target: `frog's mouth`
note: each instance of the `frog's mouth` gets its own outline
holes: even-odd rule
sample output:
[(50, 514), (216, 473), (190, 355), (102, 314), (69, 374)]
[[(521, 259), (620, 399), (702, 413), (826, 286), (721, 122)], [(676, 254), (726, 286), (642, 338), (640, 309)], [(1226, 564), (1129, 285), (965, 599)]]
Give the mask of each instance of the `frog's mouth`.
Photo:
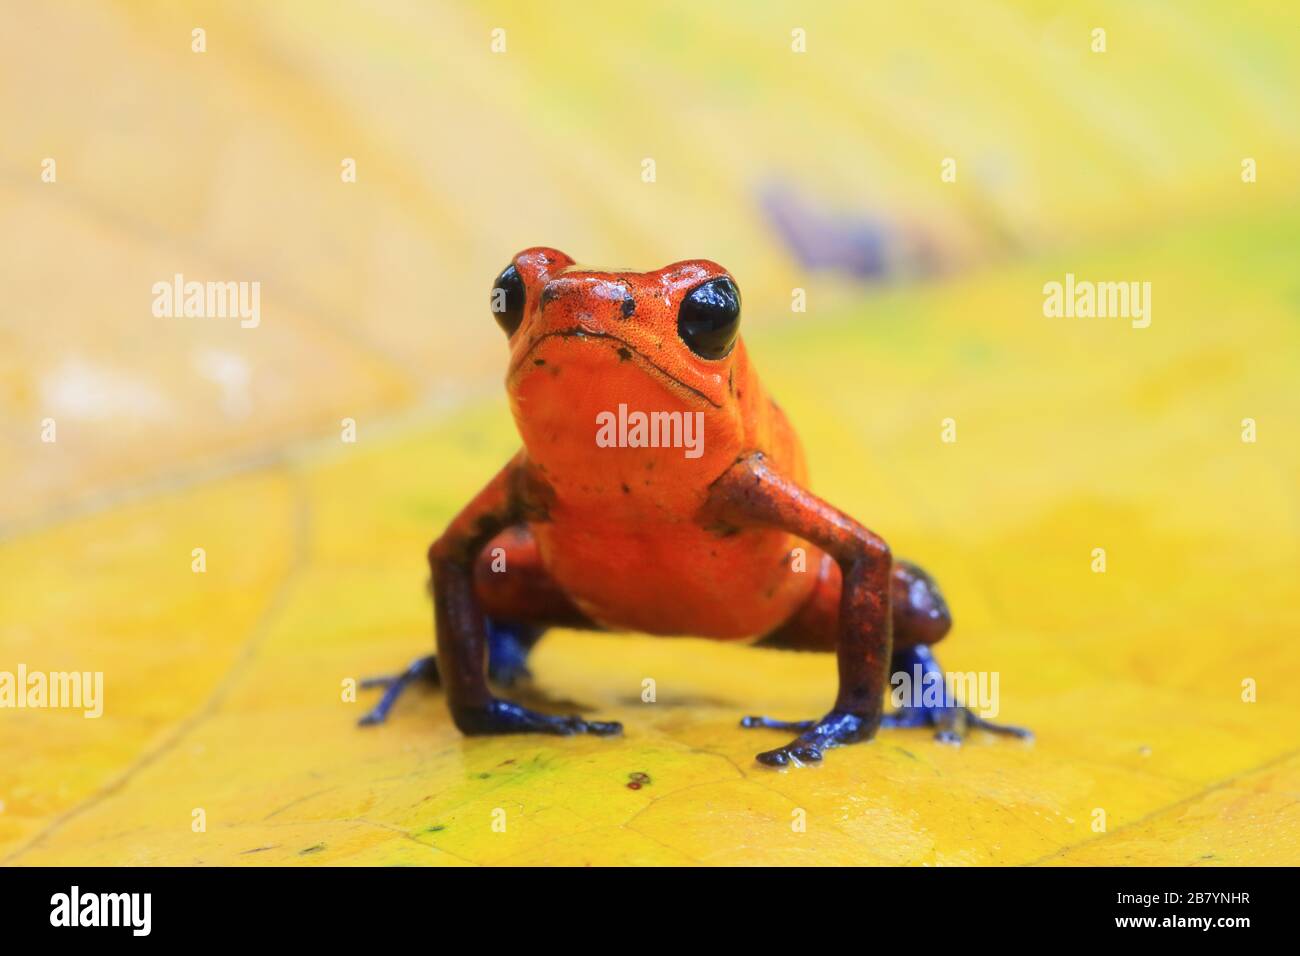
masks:
[(524, 368), (537, 348), (546, 340), (558, 337), (563, 339), (576, 338), (581, 339), (604, 340), (618, 344), (619, 357), (626, 360), (634, 357), (644, 367), (663, 380), (670, 388), (681, 389), (717, 408), (723, 406), (700, 390), (680, 380), (626, 340), (607, 332), (595, 330), (582, 326), (575, 326), (570, 328), (548, 331), (531, 341), (527, 349), (510, 365), (507, 378), (512, 383)]

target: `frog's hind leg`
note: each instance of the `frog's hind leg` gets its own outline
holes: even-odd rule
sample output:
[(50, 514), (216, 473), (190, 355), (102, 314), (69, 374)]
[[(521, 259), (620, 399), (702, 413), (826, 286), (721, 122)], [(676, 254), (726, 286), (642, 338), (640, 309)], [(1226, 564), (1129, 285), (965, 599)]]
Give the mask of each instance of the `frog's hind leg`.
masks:
[[(474, 590), (484, 609), (488, 648), (488, 675), (493, 682), (509, 687), (531, 676), (527, 668), (528, 654), (550, 626), (589, 628), (593, 626), (555, 584), (543, 566), (536, 544), (526, 525), (517, 525), (504, 530), (484, 547), (474, 565)], [(440, 679), (436, 657), (431, 655), (417, 659), (399, 674), (362, 680), (361, 688), (384, 688), (383, 697), (358, 721), (363, 727), (384, 722), (396, 701), (410, 684), (424, 682), (438, 687)]]
[(484, 612), (488, 639), (488, 674), (493, 681), (505, 687), (531, 677), (526, 664), (531, 649), (551, 626), (587, 629), (594, 627), (559, 587), (544, 566), (536, 541), (526, 523), (506, 529), (490, 541), (480, 553), (473, 570), (475, 594)]
[[(952, 622), (948, 608), (936, 584), (923, 570), (908, 561), (894, 561), (891, 576), (891, 596), (893, 647), (896, 657), (900, 650), (936, 643), (949, 632)], [(791, 650), (834, 651), (836, 646), (842, 591), (841, 573), (838, 564), (828, 555), (823, 555), (812, 592), (792, 618), (760, 641), (758, 646)]]
[[(952, 628), (952, 617), (937, 584), (924, 570), (909, 561), (894, 561), (891, 579), (893, 642), (890, 675), (906, 674), (911, 687), (923, 688), (927, 681), (937, 682), (943, 689), (939, 701), (926, 703), (924, 694), (918, 695), (922, 703), (906, 705), (882, 718), (882, 727), (931, 727), (940, 742), (959, 744), (970, 728), (1029, 739), (1033, 734), (1022, 728), (1000, 725), (979, 716), (953, 699), (931, 646), (942, 640)], [(834, 651), (840, 600), (840, 571), (835, 562), (826, 557), (819, 570), (818, 581), (810, 597), (792, 619), (760, 642), (760, 646), (788, 649)], [(812, 724), (807, 721), (782, 721), (756, 715), (742, 719), (742, 727), (802, 731)]]
[[(537, 543), (527, 525), (519, 524), (508, 528), (490, 540), (480, 552), (473, 569), (474, 593), (486, 617), (498, 623), (513, 622), (515, 627), (539, 626), (541, 630), (551, 626), (587, 629), (596, 627), (577, 607), (553, 579), (543, 563)], [(534, 642), (517, 633), (513, 640), (520, 642), (525, 653)]]
[[(917, 565), (899, 560), (894, 567), (894, 611), (895, 639), (891, 661), (891, 675), (906, 675), (907, 680), (895, 686), (911, 687), (913, 701), (884, 716), (881, 726), (898, 728), (927, 727), (935, 729), (935, 740), (959, 746), (969, 730), (979, 728), (993, 733), (1029, 739), (1033, 734), (1022, 728), (994, 723), (962, 705), (953, 695), (943, 670), (931, 650), (951, 629), (952, 619), (943, 596), (934, 580)], [(932, 688), (929, 694), (924, 691), (928, 683)]]
[(883, 718), (881, 726), (899, 728), (929, 727), (935, 730), (935, 739), (943, 743), (959, 745), (971, 729), (981, 729), (991, 733), (1032, 740), (1034, 734), (1026, 728), (996, 723), (981, 716), (962, 704), (953, 696), (942, 668), (927, 645), (917, 645), (893, 654), (891, 669), (895, 675), (907, 674), (907, 682), (901, 686), (912, 688), (913, 703), (905, 704)]

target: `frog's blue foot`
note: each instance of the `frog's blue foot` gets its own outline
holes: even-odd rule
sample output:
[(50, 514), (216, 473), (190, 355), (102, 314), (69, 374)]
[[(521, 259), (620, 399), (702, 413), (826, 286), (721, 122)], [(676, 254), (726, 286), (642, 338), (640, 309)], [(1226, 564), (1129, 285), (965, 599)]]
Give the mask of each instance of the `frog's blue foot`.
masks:
[(385, 689), (380, 701), (357, 722), (361, 727), (382, 723), (386, 720), (392, 707), (407, 686), (418, 680), (425, 680), (437, 686), (439, 679), (436, 658), (431, 655), (414, 660), (401, 674), (363, 679), (359, 685), (363, 689), (381, 687)]
[(459, 729), (468, 736), (526, 733), (537, 733), (567, 736), (581, 734), (606, 736), (622, 734), (622, 726), (619, 722), (591, 721), (576, 715), (561, 716), (542, 713), (508, 701), (494, 698), (481, 708), (466, 708), (453, 712), (453, 719)]
[(980, 716), (958, 703), (950, 694), (942, 669), (928, 646), (918, 646), (894, 653), (891, 665), (891, 675), (905, 674), (914, 701), (883, 717), (881, 726), (889, 728), (931, 727), (935, 729), (935, 739), (946, 744), (959, 745), (971, 729), (982, 729), (993, 733), (1025, 739), (1033, 739), (1032, 731), (1014, 726), (998, 724)]
[[(510, 622), (495, 622), (490, 619), (486, 621), (489, 650), (488, 668), (490, 679), (507, 687), (532, 676), (525, 665), (529, 651), (543, 633), (543, 628)], [(384, 692), (379, 702), (357, 721), (362, 727), (383, 723), (397, 700), (408, 686), (421, 680), (436, 686), (440, 683), (436, 658), (431, 655), (416, 660), (399, 674), (365, 679), (359, 685), (364, 689), (383, 687)]]
[(756, 760), (768, 766), (781, 767), (789, 765), (801, 766), (821, 762), (825, 750), (872, 738), (877, 723), (869, 718), (841, 711), (833, 711), (819, 720), (783, 721), (765, 717), (747, 717), (741, 720), (741, 726), (750, 729), (771, 729), (799, 733), (799, 737), (782, 747), (757, 754)]

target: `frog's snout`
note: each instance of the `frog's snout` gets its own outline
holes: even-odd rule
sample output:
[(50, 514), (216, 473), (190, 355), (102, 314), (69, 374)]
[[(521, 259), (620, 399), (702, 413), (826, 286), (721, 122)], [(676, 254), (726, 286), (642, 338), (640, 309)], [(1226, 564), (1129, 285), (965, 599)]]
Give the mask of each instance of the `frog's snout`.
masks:
[(538, 314), (535, 318), (538, 331), (580, 330), (594, 335), (611, 334), (635, 312), (635, 303), (626, 284), (606, 277), (588, 276), (558, 276), (547, 281), (540, 294)]

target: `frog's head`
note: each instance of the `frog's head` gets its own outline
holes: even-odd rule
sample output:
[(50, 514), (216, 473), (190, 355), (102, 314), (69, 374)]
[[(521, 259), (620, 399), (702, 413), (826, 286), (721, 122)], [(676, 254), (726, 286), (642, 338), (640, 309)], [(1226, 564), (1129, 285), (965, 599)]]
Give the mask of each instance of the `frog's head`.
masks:
[(571, 395), (598, 395), (606, 404), (629, 400), (629, 390), (648, 400), (647, 387), (636, 380), (652, 379), (687, 406), (707, 411), (727, 405), (734, 386), (733, 366), (743, 359), (743, 345), (739, 343), (740, 293), (728, 271), (708, 260), (681, 261), (652, 272), (598, 271), (578, 267), (567, 254), (539, 246), (520, 252), (494, 282), (491, 299), (492, 314), (509, 337), (512, 355), (506, 384), (513, 397), (535, 376), (551, 379)]

